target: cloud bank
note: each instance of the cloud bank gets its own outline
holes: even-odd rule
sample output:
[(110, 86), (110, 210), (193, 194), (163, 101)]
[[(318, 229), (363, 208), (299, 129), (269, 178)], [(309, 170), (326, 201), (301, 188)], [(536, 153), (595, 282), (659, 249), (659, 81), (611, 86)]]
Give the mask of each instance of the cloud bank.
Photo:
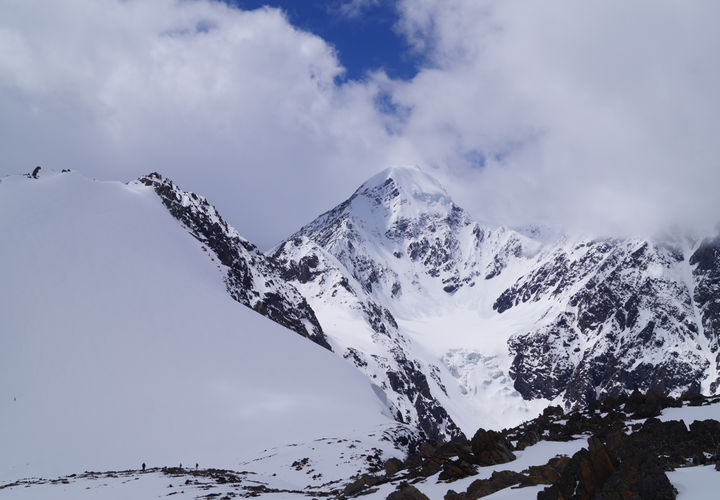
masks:
[[(402, 29), (419, 50), (428, 51), (433, 65), (408, 84), (400, 85), (396, 92), (400, 102), (414, 105), (413, 117), (405, 131), (421, 149), (421, 156), (475, 180), (465, 198), (492, 218), (515, 220), (534, 217), (605, 230), (651, 230), (665, 224), (704, 224), (717, 222), (720, 206), (720, 142), (714, 139), (720, 127), (720, 66), (716, 63), (720, 37), (713, 20), (720, 15), (720, 4), (710, 2), (639, 1), (635, 2), (478, 2), (467, 0), (442, 2), (402, 1)], [(485, 166), (470, 176), (466, 167), (480, 158)]]
[(452, 0), (400, 0), (398, 30), (426, 62), (412, 81), (393, 80), (377, 71), (361, 81), (338, 82), (343, 69), (331, 43), (293, 27), (279, 9), (243, 11), (215, 1), (69, 0), (49, 3), (38, 0), (8, 0), (0, 5), (0, 175), (28, 170), (37, 164), (53, 168), (76, 168), (95, 178), (128, 180), (156, 169), (175, 179), (181, 186), (206, 194), (242, 233), (267, 247), (348, 195), (364, 178), (391, 164), (418, 163), (443, 180), (462, 205), (487, 222), (513, 224), (539, 222), (600, 231), (652, 231), (668, 225), (707, 226), (716, 223), (720, 212), (720, 142), (714, 138), (720, 128), (720, 66), (716, 63), (720, 37), (714, 21), (720, 17), (720, 4), (711, 1), (543, 2)]

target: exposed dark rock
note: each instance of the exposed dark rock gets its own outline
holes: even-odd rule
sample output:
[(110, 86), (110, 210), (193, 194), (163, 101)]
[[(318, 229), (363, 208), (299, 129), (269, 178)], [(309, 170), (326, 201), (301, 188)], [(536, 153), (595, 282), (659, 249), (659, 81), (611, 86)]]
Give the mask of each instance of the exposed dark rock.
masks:
[(392, 492), (387, 498), (386, 500), (430, 500), (427, 496), (422, 493), (415, 487), (406, 483), (401, 483), (396, 491)]
[(533, 466), (521, 473), (510, 471), (494, 471), (490, 478), (473, 481), (465, 492), (459, 493), (451, 490), (443, 497), (447, 500), (473, 500), (487, 496), (507, 487), (525, 487), (543, 484), (551, 484), (559, 480), (561, 474), (571, 459), (564, 457), (557, 457), (552, 459), (546, 465)]
[(465, 499), (475, 499), (487, 496), (500, 490), (511, 486), (523, 483), (527, 478), (523, 474), (511, 471), (500, 471), (498, 472), (493, 472), (489, 479), (477, 480), (470, 484), (465, 495)]
[(399, 471), (403, 469), (404, 465), (402, 461), (396, 458), (391, 458), (386, 461), (384, 466), (385, 470), (387, 476), (391, 476), (395, 474)]
[(414, 401), (414, 405), (419, 421), (419, 428), (423, 433), (426, 439), (430, 441), (440, 441), (448, 437), (455, 437), (462, 436), (462, 432), (451, 419), (447, 412), (432, 395), (425, 374), (418, 368), (414, 362), (406, 358), (403, 352), (399, 350), (394, 350), (395, 360), (399, 366), (401, 371), (395, 372), (391, 371), (387, 372), (388, 379), (393, 391), (406, 395), (410, 401)]
[(566, 466), (558, 481), (538, 494), (538, 500), (565, 499), (591, 500), (615, 471), (615, 467), (604, 445), (596, 438), (589, 438), (589, 449), (582, 449), (573, 456)]
[[(203, 197), (180, 190), (173, 182), (157, 173), (152, 173), (138, 180), (142, 183), (153, 188), (172, 216), (182, 223), (193, 236), (209, 248), (221, 264), (227, 268), (226, 285), (229, 293), (234, 299), (307, 338), (327, 349), (331, 349), (316, 317), (314, 312), (305, 299), (293, 286), (283, 280), (281, 268), (264, 255), (252, 244), (238, 235), (236, 231), (225, 222), (212, 205)], [(264, 292), (257, 292), (255, 283), (262, 280)], [(308, 273), (312, 267), (312, 260), (304, 263)]]
[(510, 450), (511, 446), (508, 442), (504, 435), (495, 431), (487, 431), (483, 429), (479, 429), (475, 434), (471, 440), (471, 445), (475, 464), (483, 466), (501, 464), (514, 460), (515, 456)]
[(627, 413), (631, 414), (633, 418), (640, 419), (654, 417), (658, 416), (663, 408), (681, 406), (680, 402), (668, 397), (664, 394), (653, 391), (649, 391), (644, 395), (636, 390), (627, 398), (624, 410)]
[(478, 474), (475, 468), (471, 463), (461, 459), (456, 459), (458, 460), (444, 462), (442, 471), (438, 477), (439, 481), (453, 481)]
[[(655, 418), (648, 418), (637, 431), (627, 435), (623, 432), (605, 430), (603, 439), (594, 436), (588, 440), (589, 447), (580, 451), (574, 455), (558, 481), (538, 495), (538, 499), (585, 499), (598, 498), (618, 500), (629, 498), (670, 500), (677, 496), (664, 471), (683, 466), (718, 462), (718, 440), (720, 436), (720, 422), (710, 420), (693, 422), (689, 430), (682, 421), (661, 421)], [(651, 394), (643, 396), (636, 393), (625, 400), (632, 399), (634, 404), (642, 410), (649, 407), (651, 412), (655, 412), (657, 406), (666, 407), (676, 402), (661, 395)], [(621, 402), (626, 408), (629, 403)]]

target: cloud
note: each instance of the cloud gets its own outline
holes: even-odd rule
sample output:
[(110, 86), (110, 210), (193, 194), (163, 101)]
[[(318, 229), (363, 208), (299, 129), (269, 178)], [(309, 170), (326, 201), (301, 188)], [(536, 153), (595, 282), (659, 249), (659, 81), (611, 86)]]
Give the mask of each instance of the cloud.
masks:
[(78, 0), (46, 3), (40, 0), (4, 1), (0, 10), (0, 148), (3, 152), (1, 174), (21, 172), (37, 164), (52, 168), (76, 168), (92, 178), (129, 180), (155, 169), (175, 179), (181, 186), (207, 195), (240, 231), (264, 246), (272, 244), (336, 202), (386, 162), (383, 152), (389, 139), (384, 123), (386, 118), (374, 108), (374, 83), (337, 85), (334, 80), (343, 70), (332, 47), (320, 38), (292, 27), (279, 9), (244, 11), (213, 1)]
[(350, 18), (361, 16), (367, 9), (380, 5), (380, 0), (347, 0), (339, 4), (339, 13)]
[[(720, 3), (699, 0), (691, 3), (646, 0), (585, 3), (555, 0), (534, 4), (512, 0), (399, 0), (397, 29), (420, 55), (424, 65), (411, 81), (394, 80), (379, 71), (362, 80), (340, 83), (344, 68), (329, 42), (293, 27), (280, 9), (244, 11), (216, 1), (141, 0), (7, 0), (0, 5), (0, 174), (24, 172), (39, 164), (51, 168), (75, 168), (94, 178), (128, 180), (157, 169), (176, 180), (182, 187), (207, 195), (242, 233), (266, 248), (350, 194), (361, 181), (390, 164), (420, 163), (443, 180), (461, 204), (491, 223), (545, 222), (583, 229), (646, 231), (670, 224), (707, 225), (717, 222), (720, 144), (715, 136), (720, 128), (720, 67), (715, 63), (720, 43), (714, 20), (720, 18)], [(373, 0), (344, 2), (349, 12), (373, 5)]]
[(671, 1), (595, 2), (550, 1), (534, 4), (520, 1), (430, 0), (402, 1), (399, 27), (416, 49), (427, 53), (430, 64), (409, 84), (399, 83), (393, 91), (394, 99), (414, 110), (403, 132), (430, 165), (443, 165), (470, 187), (460, 196), (482, 216), (509, 222), (537, 219), (602, 230), (651, 231), (672, 223), (709, 225), (717, 222), (720, 204), (716, 186), (720, 185), (720, 142), (714, 139), (720, 127), (720, 67), (715, 63), (720, 46), (720, 37), (713, 21), (720, 16), (720, 5), (715, 2), (680, 3)]

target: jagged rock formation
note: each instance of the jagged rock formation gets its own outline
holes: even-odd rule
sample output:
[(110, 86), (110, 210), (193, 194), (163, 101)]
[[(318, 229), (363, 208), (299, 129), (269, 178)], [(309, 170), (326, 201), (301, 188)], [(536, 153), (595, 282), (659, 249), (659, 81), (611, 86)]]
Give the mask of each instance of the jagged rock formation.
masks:
[(186, 227), (190, 234), (203, 244), (226, 269), (225, 282), (229, 293), (234, 299), (320, 345), (326, 348), (330, 348), (314, 313), (303, 296), (291, 285), (283, 280), (279, 268), (251, 243), (239, 235), (236, 230), (226, 223), (211, 204), (203, 197), (180, 189), (170, 180), (157, 173), (152, 173), (139, 179), (141, 183), (152, 188), (173, 217)]

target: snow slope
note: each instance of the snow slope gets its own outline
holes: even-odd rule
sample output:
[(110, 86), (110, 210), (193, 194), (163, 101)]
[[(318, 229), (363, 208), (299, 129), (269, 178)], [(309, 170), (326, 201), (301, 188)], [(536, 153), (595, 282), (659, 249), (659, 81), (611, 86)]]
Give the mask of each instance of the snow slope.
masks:
[(150, 466), (199, 463), (205, 467), (234, 467), (268, 447), (373, 429), (391, 422), (366, 378), (335, 355), (232, 300), (225, 289), (224, 268), (169, 214), (151, 188), (138, 183), (95, 182), (73, 173), (51, 173), (36, 180), (17, 175), (0, 180), (0, 413), (0, 482), (31, 476), (48, 476), (92, 470), (136, 468), (144, 461)]

